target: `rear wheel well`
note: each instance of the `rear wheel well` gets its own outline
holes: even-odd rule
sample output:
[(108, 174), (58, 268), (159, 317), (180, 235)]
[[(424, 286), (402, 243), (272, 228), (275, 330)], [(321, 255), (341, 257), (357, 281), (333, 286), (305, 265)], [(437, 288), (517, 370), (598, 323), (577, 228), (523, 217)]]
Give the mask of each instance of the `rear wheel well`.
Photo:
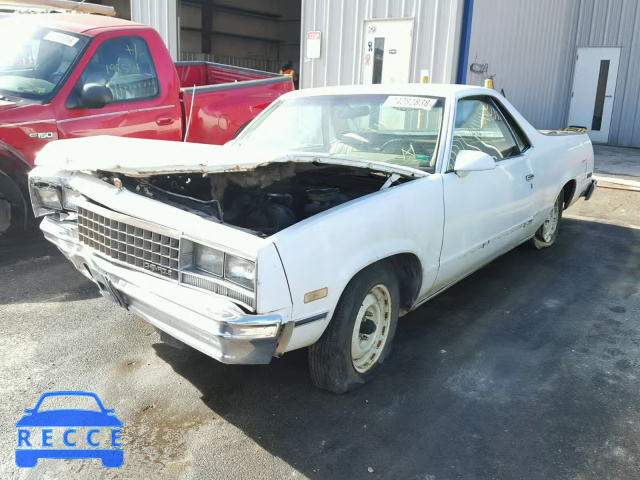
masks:
[(563, 208), (566, 209), (570, 204), (574, 196), (577, 184), (575, 180), (571, 180), (565, 184), (563, 188), (563, 192), (564, 196), (563, 201)]

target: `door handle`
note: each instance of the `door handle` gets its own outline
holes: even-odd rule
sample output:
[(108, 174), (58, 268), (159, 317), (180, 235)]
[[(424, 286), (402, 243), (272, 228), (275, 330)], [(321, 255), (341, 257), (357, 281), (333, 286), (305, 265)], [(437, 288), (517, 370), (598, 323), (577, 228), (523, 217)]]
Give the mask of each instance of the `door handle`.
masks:
[(156, 121), (157, 125), (162, 126), (170, 125), (174, 123), (174, 121), (175, 121), (173, 117), (168, 115), (160, 115), (156, 117)]
[(614, 96), (612, 95), (605, 95), (605, 98), (611, 98)]
[(528, 181), (532, 180), (535, 176), (534, 174), (529, 174), (527, 175), (526, 176), (526, 181)]

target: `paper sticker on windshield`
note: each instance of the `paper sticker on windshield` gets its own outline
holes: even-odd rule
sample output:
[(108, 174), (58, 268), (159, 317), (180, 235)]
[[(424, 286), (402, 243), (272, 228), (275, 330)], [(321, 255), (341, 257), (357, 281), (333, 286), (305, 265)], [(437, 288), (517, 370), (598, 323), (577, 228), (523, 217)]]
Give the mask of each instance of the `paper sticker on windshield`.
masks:
[(389, 96), (384, 103), (384, 106), (398, 108), (407, 108), (429, 110), (433, 109), (438, 100), (436, 99), (423, 97), (401, 96)]
[(78, 42), (79, 38), (58, 32), (50, 31), (43, 37), (45, 41), (46, 40), (62, 44), (71, 47), (75, 45)]

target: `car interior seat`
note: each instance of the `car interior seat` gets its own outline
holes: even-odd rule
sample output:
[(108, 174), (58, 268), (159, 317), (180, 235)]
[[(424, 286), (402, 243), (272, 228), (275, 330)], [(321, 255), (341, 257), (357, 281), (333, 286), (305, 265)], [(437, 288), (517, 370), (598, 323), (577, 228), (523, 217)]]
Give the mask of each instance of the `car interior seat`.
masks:
[(53, 79), (54, 74), (58, 71), (63, 59), (63, 52), (64, 46), (50, 41), (42, 40), (39, 45), (37, 61), (34, 70), (34, 77), (53, 83), (57, 83)]

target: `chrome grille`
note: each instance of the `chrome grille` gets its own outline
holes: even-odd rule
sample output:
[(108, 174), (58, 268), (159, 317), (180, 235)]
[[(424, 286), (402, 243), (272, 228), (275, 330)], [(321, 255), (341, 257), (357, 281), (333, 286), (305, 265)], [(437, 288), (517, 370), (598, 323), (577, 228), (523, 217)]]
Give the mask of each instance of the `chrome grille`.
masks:
[[(128, 223), (125, 216), (117, 214), (118, 220), (100, 214), (83, 207), (78, 206), (78, 232), (80, 241), (84, 244), (109, 257), (167, 278), (178, 280), (179, 276), (179, 239)], [(104, 210), (97, 206), (98, 211)]]

